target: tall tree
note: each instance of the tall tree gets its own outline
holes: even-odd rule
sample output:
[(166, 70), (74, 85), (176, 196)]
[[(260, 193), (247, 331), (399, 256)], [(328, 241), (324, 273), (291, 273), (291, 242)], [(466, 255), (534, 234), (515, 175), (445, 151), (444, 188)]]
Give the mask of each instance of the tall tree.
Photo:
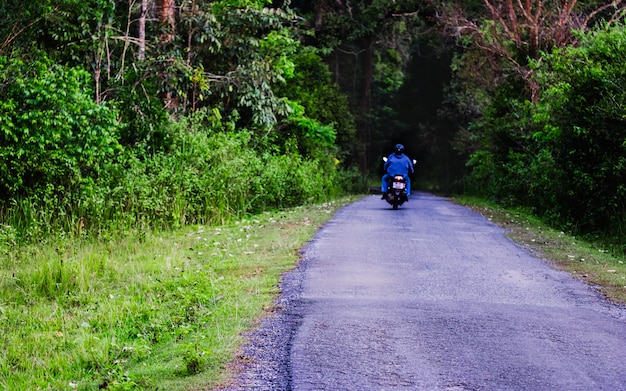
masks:
[[(176, 33), (176, 6), (174, 0), (156, 0), (156, 6), (157, 18), (161, 25), (161, 29), (160, 42), (162, 46), (165, 46), (173, 41)], [(171, 85), (170, 80), (173, 75), (168, 70), (176, 60), (174, 57), (171, 57), (165, 61), (165, 69), (160, 74), (164, 88), (164, 91), (161, 92), (161, 97), (166, 108), (171, 110), (177, 107), (178, 101), (173, 98), (171, 90), (175, 87)]]

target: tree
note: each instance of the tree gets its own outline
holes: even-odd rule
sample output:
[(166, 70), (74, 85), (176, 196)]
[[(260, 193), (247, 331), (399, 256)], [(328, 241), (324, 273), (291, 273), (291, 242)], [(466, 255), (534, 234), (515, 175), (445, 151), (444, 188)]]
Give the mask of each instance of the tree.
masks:
[[(476, 19), (469, 19), (460, 3), (452, 7), (440, 7), (439, 19), (443, 25), (445, 33), (471, 45), (485, 56), (487, 61), (475, 64), (479, 69), (474, 69), (474, 74), (481, 75), (486, 65), (490, 68), (487, 74), (496, 76), (496, 82), (511, 72), (524, 82), (528, 98), (535, 104), (539, 98), (540, 90), (529, 60), (540, 61), (543, 53), (549, 52), (553, 49), (577, 44), (577, 38), (573, 31), (587, 29), (600, 18), (606, 18), (606, 13), (610, 11), (609, 22), (622, 18), (626, 9), (625, 0), (615, 0), (601, 4), (581, 4), (576, 0), (483, 0), (486, 12), (484, 16)], [(485, 80), (490, 85), (493, 80)]]
[(138, 53), (138, 61), (145, 61), (146, 41), (146, 20), (148, 9), (148, 0), (141, 0), (141, 8), (140, 15), (138, 21), (138, 46), (139, 44)]
[[(157, 18), (160, 24), (161, 33), (160, 36), (160, 44), (165, 47), (174, 40), (176, 33), (176, 8), (174, 0), (156, 0), (156, 8)], [(170, 81), (173, 77), (170, 70), (177, 59), (173, 56), (164, 61), (164, 69), (160, 73), (160, 78), (162, 79), (163, 91), (161, 91), (161, 97), (167, 110), (174, 110), (178, 105), (178, 100), (173, 98), (171, 91), (177, 87), (171, 85)]]

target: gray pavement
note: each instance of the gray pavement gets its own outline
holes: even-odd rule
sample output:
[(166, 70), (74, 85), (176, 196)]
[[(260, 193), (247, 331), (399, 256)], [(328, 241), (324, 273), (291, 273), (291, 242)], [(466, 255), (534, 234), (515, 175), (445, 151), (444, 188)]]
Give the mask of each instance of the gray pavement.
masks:
[(607, 302), (592, 288), (562, 272), (551, 269), (545, 262), (532, 256), (505, 237), (503, 230), (472, 211), (441, 198), (420, 193), (413, 195), (411, 201), (395, 211), (377, 196), (369, 196), (340, 210), (307, 247), (301, 265), (285, 277), (278, 313), (253, 334), (247, 352), (251, 362), (233, 389), (278, 390), (626, 390), (626, 310)]

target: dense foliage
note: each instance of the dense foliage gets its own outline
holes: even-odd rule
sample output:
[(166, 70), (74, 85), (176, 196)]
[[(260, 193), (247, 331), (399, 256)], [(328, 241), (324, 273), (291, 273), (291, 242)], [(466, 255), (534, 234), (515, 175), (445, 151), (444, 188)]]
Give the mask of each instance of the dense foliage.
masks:
[(540, 80), (547, 90), (536, 111), (536, 122), (540, 126), (532, 138), (539, 152), (531, 163), (541, 175), (533, 175), (532, 187), (540, 189), (537, 193), (537, 208), (564, 223), (575, 227), (582, 232), (609, 232), (624, 238), (626, 234), (626, 186), (626, 79), (626, 70), (623, 66), (626, 56), (626, 28), (622, 25), (591, 32), (582, 36), (580, 47), (570, 47), (556, 51), (547, 57)]
[(0, 103), (0, 125), (2, 129), (0, 140), (2, 147), (0, 151), (0, 193), (17, 197), (32, 197), (45, 198), (65, 193), (75, 193), (77, 189), (87, 186), (102, 173), (106, 161), (111, 160), (121, 147), (118, 142), (119, 128), (117, 110), (111, 106), (94, 102), (90, 92), (89, 74), (81, 69), (64, 67), (53, 63), (43, 57), (28, 63), (16, 58), (0, 57), (0, 83), (3, 87), (3, 99)]
[[(463, 189), (507, 202), (525, 205), (579, 232), (619, 235), (624, 222), (621, 179), (623, 162), (621, 52), (623, 1), (536, 0), (525, 2), (494, 0), (440, 3), (427, 1), (278, 1), (256, 0), (217, 1), (165, 0), (38, 0), (23, 4), (13, 1), (2, 2), (0, 28), (1, 153), (0, 208), (4, 225), (30, 236), (56, 229), (101, 229), (114, 221), (174, 225), (190, 221), (220, 220), (228, 215), (323, 198), (337, 190), (338, 178), (347, 178), (341, 186), (363, 190), (361, 174), (379, 174), (379, 156), (401, 141), (420, 162), (418, 174), (432, 189)], [(461, 181), (461, 164), (466, 163), (471, 173)]]
[(0, 24), (0, 91), (3, 97), (0, 107), (0, 203), (1, 229), (6, 235), (16, 232), (21, 241), (59, 232), (84, 235), (101, 233), (111, 228), (141, 229), (216, 221), (259, 210), (322, 200), (335, 195), (341, 186), (350, 191), (364, 190), (364, 182), (353, 169), (340, 163), (348, 158), (345, 146), (353, 143), (356, 130), (345, 96), (331, 81), (330, 73), (315, 49), (302, 44), (296, 24), (299, 19), (287, 4), (274, 6), (263, 0), (220, 1), (212, 2), (180, 1), (45, 0), (29, 2), (24, 8), (11, 1), (0, 4), (0, 12), (7, 17)]
[[(526, 206), (558, 227), (613, 243), (620, 252), (626, 235), (624, 225), (626, 218), (623, 196), (624, 162), (626, 158), (624, 124), (624, 88), (626, 81), (623, 69), (625, 34), (618, 8), (597, 4), (580, 6), (570, 1), (575, 12), (566, 16), (559, 7), (552, 10), (529, 8), (528, 14), (537, 13), (536, 21), (544, 21), (545, 25), (535, 25), (543, 34), (534, 51), (528, 52), (523, 40), (528, 38), (529, 24), (520, 22), (518, 32), (509, 31), (512, 25), (511, 13), (502, 12), (505, 8), (491, 9), (491, 17), (502, 15), (502, 19), (478, 17), (471, 37), (464, 36), (465, 48), (456, 61), (455, 97), (459, 114), (465, 117), (467, 126), (457, 133), (456, 148), (470, 154), (471, 173), (466, 180), (466, 191), (513, 205)], [(556, 34), (560, 31), (554, 23), (575, 23), (567, 21), (585, 21), (588, 25), (580, 24), (566, 36)], [(468, 19), (456, 20), (456, 26), (470, 27)], [(480, 77), (474, 77), (471, 73), (485, 68)], [(492, 62), (480, 62), (481, 53)], [(608, 22), (603, 24), (599, 15), (603, 15)], [(485, 26), (499, 26), (502, 30)]]

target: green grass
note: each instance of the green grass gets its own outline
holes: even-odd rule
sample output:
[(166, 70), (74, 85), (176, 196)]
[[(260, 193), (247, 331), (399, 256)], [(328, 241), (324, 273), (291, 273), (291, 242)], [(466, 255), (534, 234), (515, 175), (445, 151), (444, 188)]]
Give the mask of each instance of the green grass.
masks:
[(56, 238), (34, 245), (4, 245), (0, 260), (0, 390), (179, 390), (208, 389), (227, 380), (230, 375), (226, 369), (243, 342), (242, 333), (252, 328), (257, 320), (273, 305), (282, 273), (293, 268), (298, 261), (300, 249), (346, 200), (258, 215), (223, 226), (192, 226), (173, 232), (150, 233), (97, 241)]
[(523, 210), (517, 209), (506, 209), (485, 201), (471, 198), (458, 198), (456, 202), (471, 208), (507, 230), (507, 236), (533, 254), (546, 260), (554, 267), (569, 272), (575, 277), (597, 288), (611, 301), (622, 304), (626, 304), (626, 259), (621, 249), (615, 251), (611, 248), (604, 245), (574, 237), (560, 230), (552, 228), (547, 224)]

